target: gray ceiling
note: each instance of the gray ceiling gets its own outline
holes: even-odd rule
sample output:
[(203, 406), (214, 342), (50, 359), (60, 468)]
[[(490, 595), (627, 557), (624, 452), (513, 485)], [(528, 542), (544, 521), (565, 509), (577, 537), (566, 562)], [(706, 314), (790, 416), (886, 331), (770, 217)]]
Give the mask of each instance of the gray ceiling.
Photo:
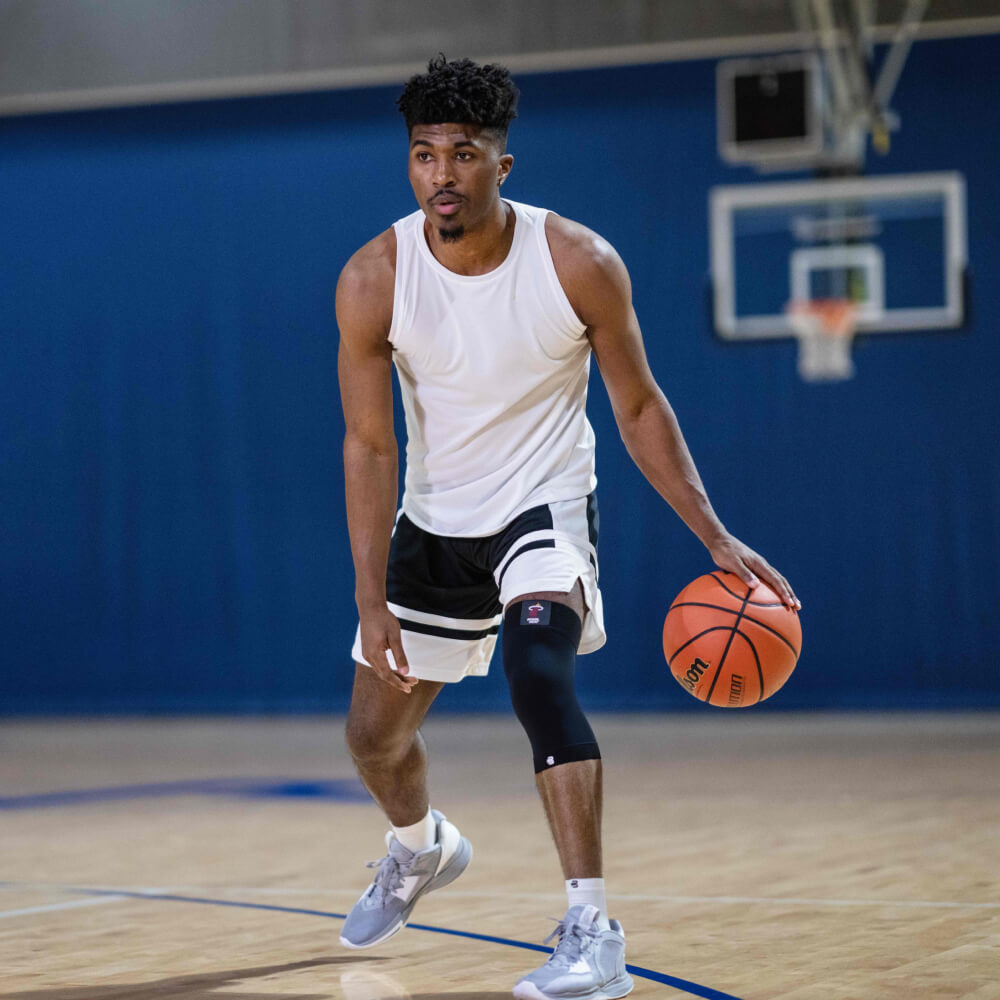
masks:
[[(514, 69), (524, 71), (717, 56), (803, 47), (808, 41), (799, 31), (794, 0), (0, 0), (0, 114), (19, 114), (60, 109), (345, 87), (402, 81), (436, 52), (502, 60)], [(1000, 32), (1000, 0), (931, 0), (918, 38)], [(873, 4), (880, 40), (889, 39), (907, 0), (881, 0)]]

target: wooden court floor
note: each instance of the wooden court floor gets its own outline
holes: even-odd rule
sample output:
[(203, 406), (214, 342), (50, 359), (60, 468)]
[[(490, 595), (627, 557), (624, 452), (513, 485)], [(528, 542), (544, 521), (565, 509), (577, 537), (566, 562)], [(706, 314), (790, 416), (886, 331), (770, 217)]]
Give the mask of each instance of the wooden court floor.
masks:
[[(360, 795), (342, 740), (342, 720), (334, 718), (3, 722), (0, 726), (0, 993), (4, 1000), (268, 1000), (503, 1000), (518, 977), (541, 961), (537, 947), (565, 909), (561, 877), (536, 797), (524, 741), (512, 717), (440, 717), (427, 723), (435, 804), (460, 826), (476, 848), (473, 863), (461, 880), (420, 902), (411, 928), (368, 952), (346, 952), (337, 942), (342, 916), (369, 880), (363, 862), (381, 856), (384, 822)], [(626, 929), (637, 998), (788, 1000), (1000, 998), (1000, 715), (773, 715), (705, 711), (687, 716), (595, 716), (607, 778), (605, 833), (610, 908)]]

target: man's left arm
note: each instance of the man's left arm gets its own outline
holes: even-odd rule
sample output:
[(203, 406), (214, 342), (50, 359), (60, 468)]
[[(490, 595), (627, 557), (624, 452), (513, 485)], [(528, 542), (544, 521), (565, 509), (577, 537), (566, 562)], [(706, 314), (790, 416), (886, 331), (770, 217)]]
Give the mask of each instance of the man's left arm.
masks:
[(572, 305), (588, 329), (588, 336), (610, 398), (615, 418), (626, 448), (643, 475), (703, 543), (718, 567), (735, 573), (750, 587), (759, 579), (771, 587), (788, 607), (801, 607), (788, 581), (763, 558), (727, 531), (713, 509), (670, 404), (656, 382), (649, 367), (631, 297), (631, 286), (626, 267), (610, 244), (583, 227), (560, 218), (552, 220), (547, 230), (559, 277)]

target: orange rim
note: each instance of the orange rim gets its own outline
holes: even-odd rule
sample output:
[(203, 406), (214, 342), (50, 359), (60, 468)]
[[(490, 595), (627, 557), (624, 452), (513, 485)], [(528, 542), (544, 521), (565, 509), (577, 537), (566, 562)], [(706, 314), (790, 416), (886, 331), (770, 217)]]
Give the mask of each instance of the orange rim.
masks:
[(787, 311), (791, 320), (804, 319), (816, 321), (820, 330), (827, 335), (840, 337), (853, 335), (856, 327), (858, 309), (857, 304), (848, 299), (832, 298), (790, 302)]

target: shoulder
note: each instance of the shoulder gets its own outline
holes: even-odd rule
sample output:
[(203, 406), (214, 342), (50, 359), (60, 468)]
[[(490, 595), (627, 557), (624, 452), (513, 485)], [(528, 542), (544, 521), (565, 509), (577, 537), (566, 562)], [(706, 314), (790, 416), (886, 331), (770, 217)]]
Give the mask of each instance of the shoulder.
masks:
[(362, 326), (381, 328), (387, 333), (391, 324), (396, 260), (396, 236), (393, 228), (389, 228), (356, 251), (342, 269), (338, 280), (336, 294), (336, 311), (342, 334), (346, 333), (345, 327), (354, 327), (360, 320)]
[(394, 229), (390, 227), (356, 251), (342, 269), (338, 282), (338, 300), (342, 293), (349, 296), (370, 294), (381, 292), (387, 288), (392, 291), (395, 275), (396, 249), (396, 237)]
[(545, 232), (558, 278), (568, 298), (582, 320), (589, 323), (588, 317), (597, 302), (610, 298), (631, 301), (631, 288), (628, 272), (620, 256), (610, 242), (584, 225), (551, 213), (546, 217)]

